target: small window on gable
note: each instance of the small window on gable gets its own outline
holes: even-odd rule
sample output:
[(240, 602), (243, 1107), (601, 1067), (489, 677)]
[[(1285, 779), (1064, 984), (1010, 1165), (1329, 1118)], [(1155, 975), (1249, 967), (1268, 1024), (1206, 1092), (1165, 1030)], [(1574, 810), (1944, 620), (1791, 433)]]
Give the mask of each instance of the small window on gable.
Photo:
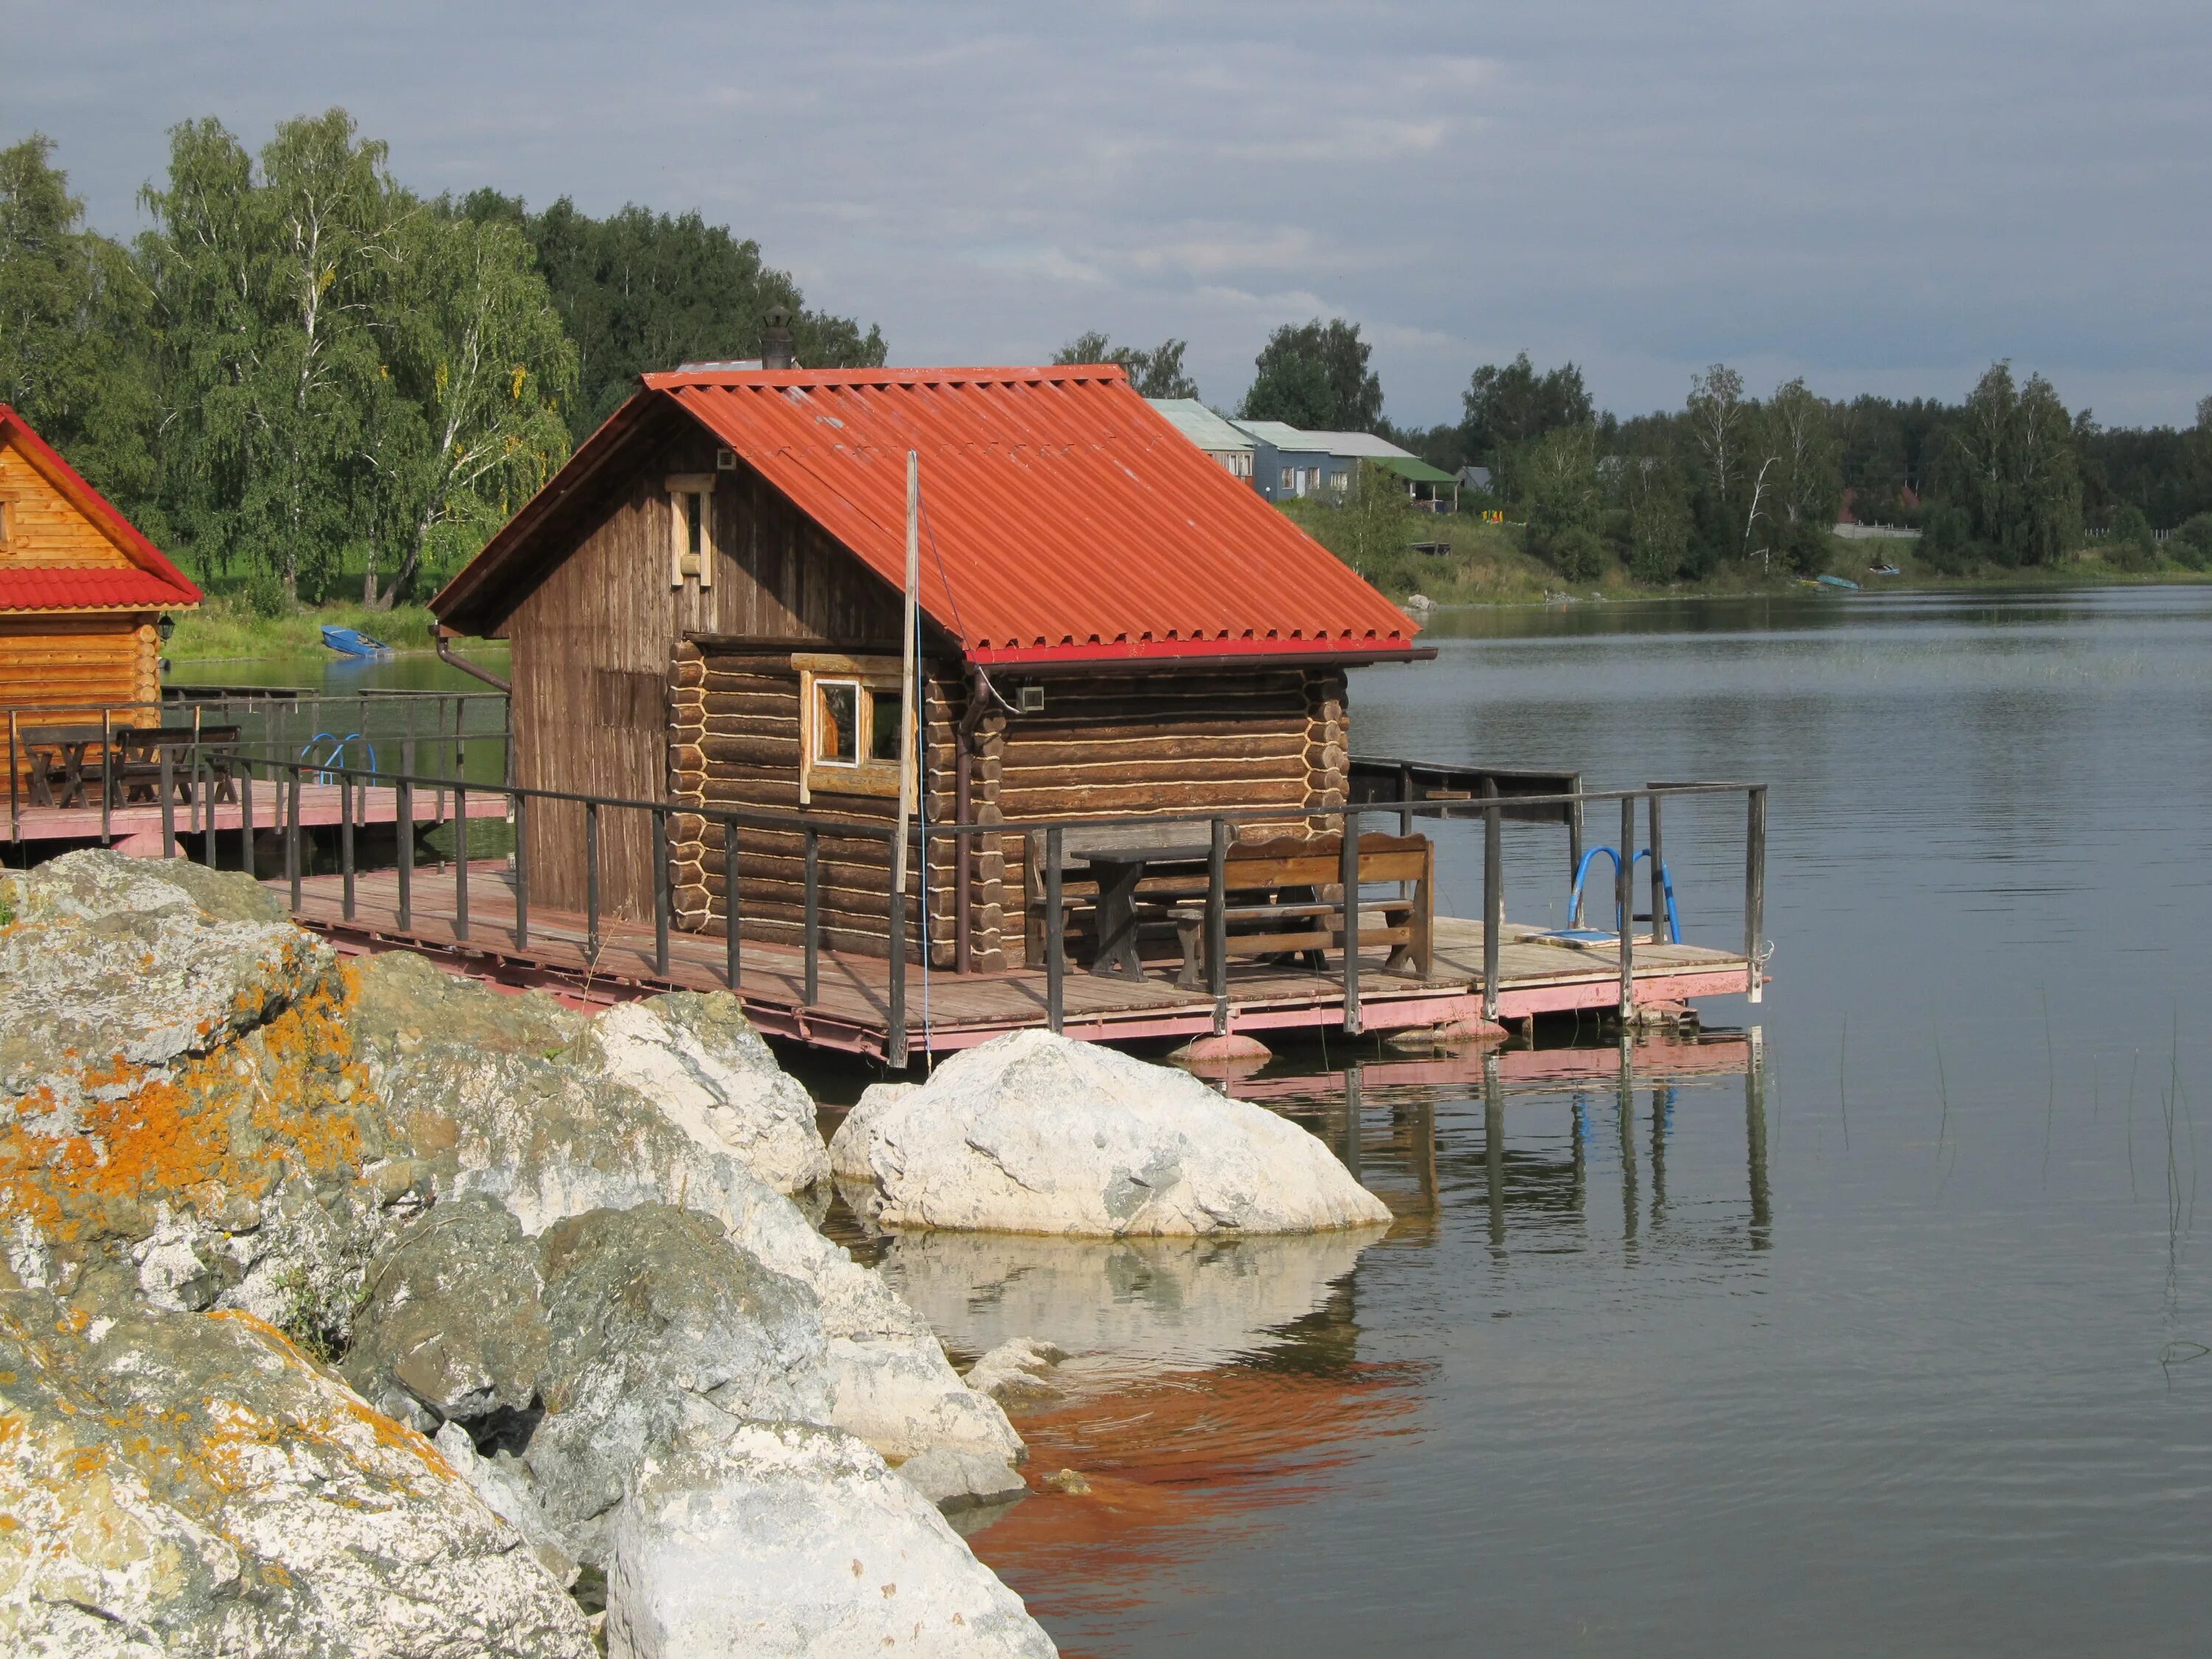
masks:
[(665, 480), (671, 504), (670, 585), (679, 588), (688, 580), (696, 580), (702, 589), (712, 586), (714, 544), (713, 513), (714, 474), (672, 475)]

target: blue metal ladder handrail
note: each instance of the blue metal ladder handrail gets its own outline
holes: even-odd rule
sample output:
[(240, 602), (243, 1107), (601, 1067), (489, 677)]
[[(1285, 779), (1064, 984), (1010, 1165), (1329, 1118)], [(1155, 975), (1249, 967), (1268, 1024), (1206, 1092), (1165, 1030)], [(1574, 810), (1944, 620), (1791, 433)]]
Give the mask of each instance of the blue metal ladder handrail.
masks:
[[(1576, 870), (1570, 897), (1569, 916), (1571, 927), (1577, 926), (1582, 912), (1584, 880), (1589, 866), (1595, 857), (1602, 854), (1613, 860), (1617, 884), (1620, 868), (1620, 854), (1608, 845), (1596, 845), (1586, 850)], [(1680, 944), (1680, 933), (1675, 896), (1669, 872), (1662, 859), (1657, 866), (1664, 902), (1670, 943)], [(1651, 858), (1650, 848), (1636, 851), (1630, 862), (1632, 875), (1636, 864)], [(1616, 898), (1616, 932), (1626, 931), (1629, 918), (1621, 915), (1621, 905)]]
[[(378, 770), (374, 745), (359, 731), (341, 738), (331, 732), (321, 731), (310, 738), (299, 752), (299, 759), (317, 768), (316, 782), (327, 786), (332, 780), (331, 769), (344, 769), (346, 751), (349, 744), (359, 742), (368, 752), (368, 771), (373, 774)], [(316, 746), (326, 741), (333, 744), (331, 754), (319, 758), (315, 753)]]

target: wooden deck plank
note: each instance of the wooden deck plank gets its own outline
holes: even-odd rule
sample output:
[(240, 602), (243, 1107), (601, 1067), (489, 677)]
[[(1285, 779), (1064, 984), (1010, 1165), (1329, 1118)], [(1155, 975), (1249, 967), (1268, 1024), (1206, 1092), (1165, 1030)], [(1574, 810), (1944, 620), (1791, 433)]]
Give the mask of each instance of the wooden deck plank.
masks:
[[(100, 840), (102, 833), (101, 811), (97, 803), (68, 807), (22, 805), (18, 815), (19, 838), (23, 842)], [(204, 813), (218, 834), (236, 834), (243, 826), (245, 802), (176, 803), (171, 811), (176, 833), (199, 835), (206, 827)], [(163, 823), (161, 805), (140, 802), (112, 809), (107, 817), (108, 835), (118, 842), (134, 842), (125, 852), (141, 851), (148, 836), (158, 841)], [(301, 791), (301, 820), (304, 827), (326, 828), (341, 823), (344, 810), (342, 785), (306, 784)], [(374, 786), (361, 793), (356, 824), (392, 824), (398, 820), (397, 789)], [(416, 792), (411, 814), (417, 824), (446, 822), (455, 817), (453, 793), (423, 787)], [(281, 828), (279, 811), (289, 815), (289, 799), (264, 784), (257, 784), (252, 792), (253, 821), (258, 831)], [(470, 820), (504, 819), (508, 813), (505, 797), (478, 791), (465, 803)]]

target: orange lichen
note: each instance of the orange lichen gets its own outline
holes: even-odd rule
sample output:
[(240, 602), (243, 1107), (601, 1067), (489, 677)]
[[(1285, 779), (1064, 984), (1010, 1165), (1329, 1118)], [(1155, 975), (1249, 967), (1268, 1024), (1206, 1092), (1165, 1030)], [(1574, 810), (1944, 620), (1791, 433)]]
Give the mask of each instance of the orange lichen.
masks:
[[(255, 1031), (258, 1066), (232, 1048), (185, 1060), (163, 1076), (118, 1056), (86, 1066), (81, 1074), (84, 1099), (76, 1133), (54, 1134), (52, 1120), (62, 1109), (51, 1087), (41, 1087), (15, 1102), (11, 1119), (0, 1124), (0, 1217), (23, 1217), (64, 1242), (115, 1229), (130, 1206), (154, 1202), (185, 1203), (193, 1189), (260, 1199), (289, 1173), (324, 1176), (357, 1170), (363, 1155), (362, 1112), (373, 1105), (364, 1067), (354, 1060), (346, 1013), (356, 981), (343, 970), (334, 984), (319, 985)], [(241, 1153), (234, 1136), (239, 1127), (250, 1128), (256, 1150)]]

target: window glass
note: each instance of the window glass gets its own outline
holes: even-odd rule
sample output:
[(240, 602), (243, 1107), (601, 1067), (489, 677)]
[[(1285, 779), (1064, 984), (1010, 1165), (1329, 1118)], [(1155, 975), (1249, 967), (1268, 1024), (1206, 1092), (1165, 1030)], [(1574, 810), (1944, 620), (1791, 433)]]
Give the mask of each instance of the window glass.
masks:
[(890, 691), (874, 691), (871, 693), (870, 760), (880, 762), (896, 762), (898, 758), (901, 721), (900, 696)]
[(858, 764), (858, 727), (860, 688), (854, 682), (819, 682), (816, 740), (816, 759), (820, 763)]
[(686, 552), (696, 556), (702, 551), (703, 495), (698, 492), (686, 492), (684, 498), (686, 520)]
[(1291, 489), (1295, 487), (1296, 473), (1295, 469), (1285, 467), (1281, 470), (1280, 488)]

